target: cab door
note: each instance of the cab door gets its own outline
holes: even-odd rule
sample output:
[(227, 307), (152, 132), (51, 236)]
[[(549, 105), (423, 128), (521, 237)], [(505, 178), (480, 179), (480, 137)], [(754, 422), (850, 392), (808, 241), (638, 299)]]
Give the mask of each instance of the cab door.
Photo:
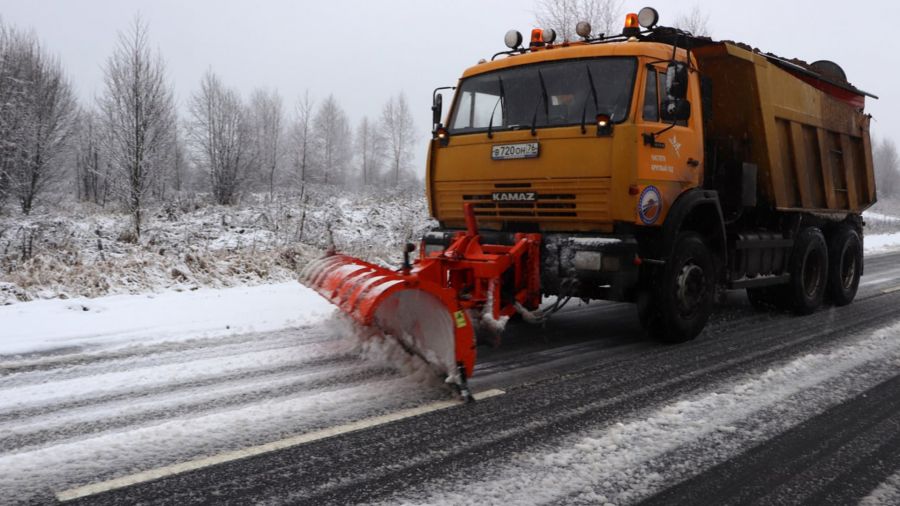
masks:
[[(665, 61), (657, 64), (645, 64), (643, 71), (643, 83), (637, 120), (638, 130), (637, 183), (639, 188), (636, 223), (647, 225), (659, 224), (663, 221), (668, 208), (683, 191), (700, 185), (702, 181), (702, 140), (699, 96), (696, 78), (690, 80), (688, 88), (691, 106), (691, 117), (685, 121), (675, 121), (667, 117), (661, 105), (666, 96), (665, 81)], [(648, 208), (657, 194), (659, 209)]]

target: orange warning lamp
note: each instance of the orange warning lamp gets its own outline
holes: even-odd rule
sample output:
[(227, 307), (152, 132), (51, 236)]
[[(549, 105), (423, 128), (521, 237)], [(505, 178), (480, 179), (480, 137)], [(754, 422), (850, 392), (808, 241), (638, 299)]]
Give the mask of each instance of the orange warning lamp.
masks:
[(623, 31), (623, 35), (631, 37), (632, 36), (636, 36), (640, 34), (640, 27), (638, 14), (632, 13), (626, 14), (625, 25)]
[(539, 47), (544, 45), (543, 30), (539, 28), (534, 28), (531, 33), (530, 47)]

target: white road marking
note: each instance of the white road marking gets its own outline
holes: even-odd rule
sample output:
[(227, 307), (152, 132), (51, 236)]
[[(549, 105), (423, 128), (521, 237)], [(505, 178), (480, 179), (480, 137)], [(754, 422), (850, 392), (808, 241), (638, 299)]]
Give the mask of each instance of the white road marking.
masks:
[[(377, 426), (456, 406), (462, 403), (457, 400), (447, 400), (366, 419), (279, 440), (261, 445), (153, 469), (105, 481), (73, 488), (56, 493), (57, 499), (62, 502), (89, 496), (207, 467), (293, 447), (363, 429)], [(476, 400), (481, 400), (501, 395), (506, 392), (497, 388), (473, 394)]]
[(897, 287), (894, 287), (882, 290), (883, 295), (884, 294), (887, 294), (895, 292), (900, 291), (900, 286), (895, 286)]

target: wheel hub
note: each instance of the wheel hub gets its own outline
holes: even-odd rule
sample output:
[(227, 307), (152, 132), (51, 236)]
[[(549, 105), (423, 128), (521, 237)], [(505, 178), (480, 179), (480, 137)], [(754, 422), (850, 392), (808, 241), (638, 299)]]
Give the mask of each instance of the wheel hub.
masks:
[(682, 315), (691, 315), (697, 310), (706, 293), (707, 288), (703, 269), (694, 263), (690, 262), (683, 266), (676, 278), (676, 298), (679, 311)]

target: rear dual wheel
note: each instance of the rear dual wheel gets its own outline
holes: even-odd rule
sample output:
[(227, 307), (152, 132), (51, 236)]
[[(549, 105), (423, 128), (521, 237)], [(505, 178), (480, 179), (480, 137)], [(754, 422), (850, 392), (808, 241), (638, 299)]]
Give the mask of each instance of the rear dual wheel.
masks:
[(863, 260), (861, 240), (858, 233), (849, 225), (841, 225), (831, 236), (827, 243), (820, 229), (811, 227), (802, 230), (797, 237), (789, 266), (791, 278), (787, 285), (748, 289), (747, 294), (752, 305), (758, 309), (792, 309), (795, 313), (804, 315), (813, 313), (822, 304), (826, 297), (837, 306), (847, 305), (854, 299), (858, 289)]
[(843, 306), (852, 302), (858, 290), (863, 263), (863, 255), (862, 242), (858, 233), (850, 225), (841, 224), (829, 239), (828, 258), (829, 266), (828, 270), (827, 293), (829, 299), (836, 306)]
[(788, 285), (784, 287), (791, 307), (795, 313), (802, 315), (811, 314), (822, 304), (825, 295), (829, 269), (828, 252), (825, 239), (819, 228), (809, 227), (800, 231), (796, 239), (790, 262), (791, 279)]

